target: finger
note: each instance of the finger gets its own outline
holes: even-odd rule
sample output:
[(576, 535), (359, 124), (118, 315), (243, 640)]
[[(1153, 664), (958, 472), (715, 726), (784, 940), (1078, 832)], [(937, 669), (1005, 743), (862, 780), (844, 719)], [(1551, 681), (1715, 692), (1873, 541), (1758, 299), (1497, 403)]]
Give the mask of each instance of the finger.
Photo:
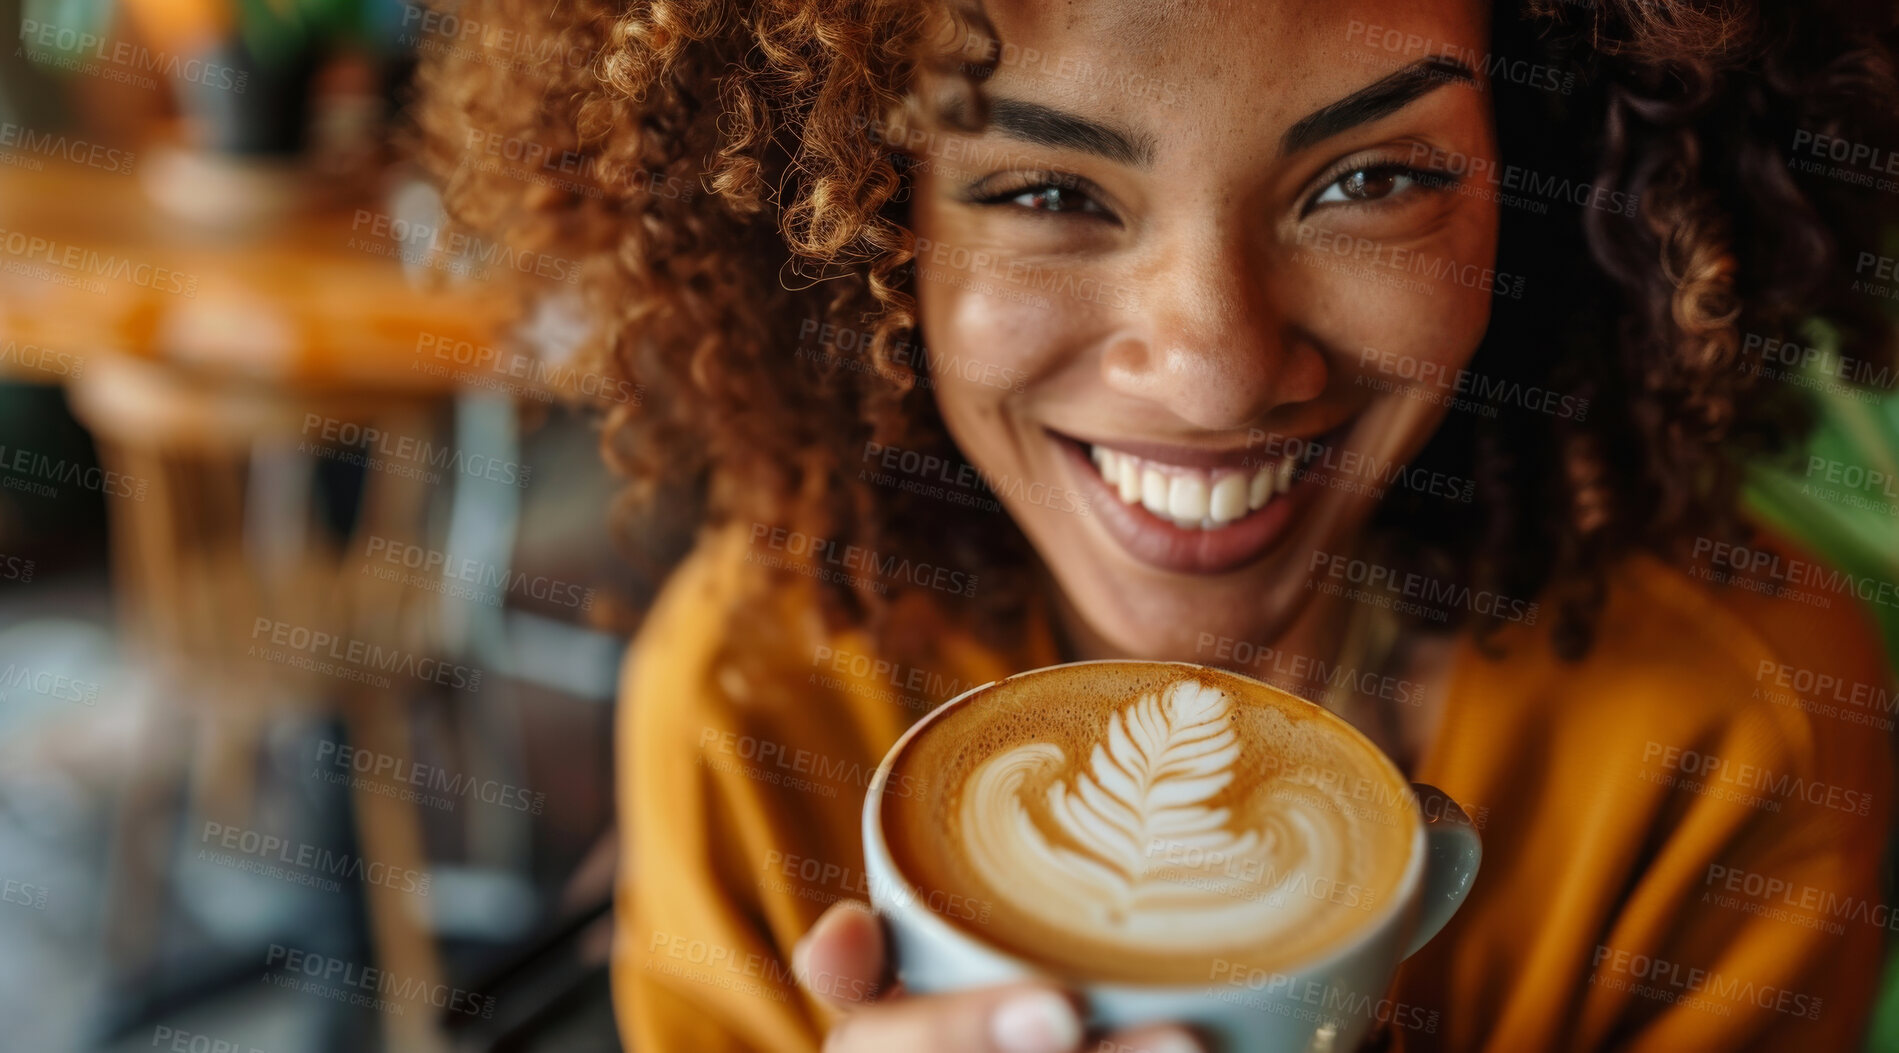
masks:
[(1112, 1034), (1087, 1047), (1087, 1053), (1205, 1053), (1205, 1046), (1192, 1033), (1181, 1027), (1169, 1025), (1144, 1027)]
[(868, 906), (856, 901), (839, 901), (824, 913), (795, 948), (792, 957), (793, 972), (800, 984), (832, 1009), (847, 1012), (886, 993), (888, 972), (882, 926)]
[(1057, 989), (1039, 985), (1016, 985), (927, 997), (908, 998), (858, 1010), (832, 1031), (825, 1046), (826, 1053), (885, 1053), (895, 1050), (918, 1053), (1078, 1053), (1082, 1048), (1083, 1026), (1075, 1004)]

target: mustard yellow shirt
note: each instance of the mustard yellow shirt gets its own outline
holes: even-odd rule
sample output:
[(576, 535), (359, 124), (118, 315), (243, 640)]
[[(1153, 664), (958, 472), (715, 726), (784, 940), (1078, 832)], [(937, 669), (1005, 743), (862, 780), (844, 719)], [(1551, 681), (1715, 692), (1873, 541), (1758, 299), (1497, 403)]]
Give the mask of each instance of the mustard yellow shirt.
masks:
[[(1412, 777), (1441, 787), (1473, 813), (1486, 841), (1482, 874), (1452, 925), (1402, 968), (1387, 1000), (1323, 1008), (1373, 1015), (1389, 1048), (1411, 1051), (1856, 1051), (1877, 982), (1886, 928), (1897, 927), (1877, 888), (1894, 775), (1888, 745), (1894, 687), (1863, 616), (1838, 595), (1826, 606), (1701, 583), (1649, 556), (1631, 556), (1613, 573), (1594, 649), (1578, 664), (1558, 661), (1543, 626), (1514, 626), (1496, 639), (1498, 659), (1462, 641), (1452, 662), (1441, 727)], [(613, 996), (623, 1038), (638, 1053), (816, 1050), (828, 1017), (796, 988), (787, 963), (794, 943), (832, 901), (869, 898), (858, 829), (863, 792), (882, 755), (914, 718), (971, 686), (1058, 660), (1045, 626), (1003, 651), (982, 646), (921, 589), (900, 599), (881, 650), (859, 631), (827, 632), (806, 578), (770, 584), (738, 531), (710, 533), (668, 584), (627, 658), (617, 738), (623, 853), (617, 887)]]

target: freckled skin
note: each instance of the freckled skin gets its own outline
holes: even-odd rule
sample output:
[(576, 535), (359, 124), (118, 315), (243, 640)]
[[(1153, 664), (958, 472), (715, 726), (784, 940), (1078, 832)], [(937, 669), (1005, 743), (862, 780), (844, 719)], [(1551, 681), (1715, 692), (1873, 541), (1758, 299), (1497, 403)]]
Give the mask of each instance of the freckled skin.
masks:
[[(1078, 490), (1077, 470), (1048, 433), (1230, 450), (1266, 435), (1313, 437), (1345, 425), (1336, 448), (1388, 461), (1412, 458), (1439, 424), (1444, 408), (1360, 383), (1366, 349), (1455, 373), (1468, 361), (1487, 328), (1494, 291), (1477, 283), (1422, 275), (1393, 261), (1445, 261), (1466, 274), (1495, 266), (1496, 203), (1422, 180), (1373, 176), (1340, 189), (1350, 172), (1400, 164), (1429, 170), (1432, 150), (1492, 161), (1497, 155), (1488, 87), (1449, 80), (1394, 111), (1287, 154), (1280, 147), (1300, 119), (1425, 57), (1448, 50), (1479, 65), (1488, 45), (1488, 7), (1458, 0), (1392, 5), (1315, 0), (1268, 4), (1195, 4), (1157, 16), (1136, 4), (1079, 0), (1056, 8), (1030, 3), (993, 4), (990, 17), (1008, 50), (984, 94), (1047, 106), (1125, 131), (1153, 154), (1146, 166), (1017, 140), (992, 127), (973, 137), (938, 129), (918, 177), (911, 221), (926, 244), (985, 254), (980, 270), (945, 252), (921, 254), (917, 284), (922, 333), (937, 359), (932, 383), (946, 423), (965, 455), (990, 478), (1032, 479)], [(1325, 488), (1262, 555), (1237, 569), (1206, 575), (1162, 570), (1133, 558), (1094, 518), (1004, 495), (1054, 581), (1065, 628), (1080, 655), (1212, 660), (1195, 642), (1202, 633), (1326, 654), (1340, 604), (1305, 588), (1314, 553), (1352, 554), (1376, 499)], [(1429, 40), (1428, 50), (1392, 50), (1366, 41), (1368, 24)], [(1014, 389), (983, 383), (978, 363), (1028, 378)]]

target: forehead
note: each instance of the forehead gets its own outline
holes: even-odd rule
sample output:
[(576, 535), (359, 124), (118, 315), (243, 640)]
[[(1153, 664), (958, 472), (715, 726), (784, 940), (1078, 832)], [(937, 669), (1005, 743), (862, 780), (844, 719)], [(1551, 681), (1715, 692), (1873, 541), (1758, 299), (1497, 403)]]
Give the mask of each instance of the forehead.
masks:
[(1316, 109), (1398, 69), (1428, 57), (1449, 54), (1480, 70), (1487, 45), (1489, 5), (1481, 0), (1406, 0), (1402, 3), (1333, 0), (992, 0), (983, 7), (1002, 44), (1001, 60), (988, 86), (995, 92), (1101, 116), (1122, 116), (1162, 137), (1211, 121), (1244, 121), (1249, 127), (1281, 129)]

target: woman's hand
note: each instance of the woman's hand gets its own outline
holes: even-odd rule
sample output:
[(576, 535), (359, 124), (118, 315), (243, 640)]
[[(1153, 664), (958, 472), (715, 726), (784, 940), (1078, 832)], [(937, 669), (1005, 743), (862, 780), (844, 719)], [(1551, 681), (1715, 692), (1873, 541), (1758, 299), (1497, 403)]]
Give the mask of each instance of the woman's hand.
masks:
[(818, 920), (793, 952), (793, 970), (802, 986), (844, 1017), (828, 1034), (824, 1053), (884, 1053), (895, 1050), (931, 1053), (1202, 1053), (1204, 1047), (1185, 1030), (1171, 1026), (1146, 1027), (1097, 1039), (1086, 1039), (1074, 997), (1047, 984), (1023, 983), (928, 997), (906, 997), (894, 987), (881, 924), (864, 903), (839, 901)]

